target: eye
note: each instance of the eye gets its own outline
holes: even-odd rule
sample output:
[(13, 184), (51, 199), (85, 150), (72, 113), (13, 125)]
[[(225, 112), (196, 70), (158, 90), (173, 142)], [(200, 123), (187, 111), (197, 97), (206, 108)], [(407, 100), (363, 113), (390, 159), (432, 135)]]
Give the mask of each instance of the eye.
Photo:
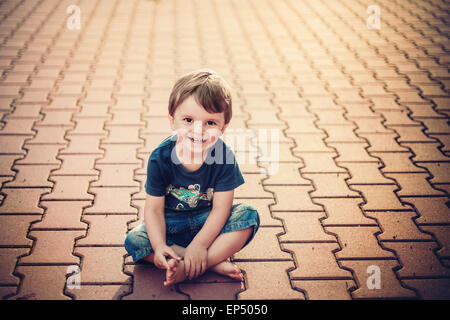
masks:
[(182, 120), (188, 123), (191, 123), (192, 122), (192, 118), (187, 117)]
[(210, 121), (207, 122), (207, 125), (212, 126), (216, 125), (216, 122), (210, 120)]

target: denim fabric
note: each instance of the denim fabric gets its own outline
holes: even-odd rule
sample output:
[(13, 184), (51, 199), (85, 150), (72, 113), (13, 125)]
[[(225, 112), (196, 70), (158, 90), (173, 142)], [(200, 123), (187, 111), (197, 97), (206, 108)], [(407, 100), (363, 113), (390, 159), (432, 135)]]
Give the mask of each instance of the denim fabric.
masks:
[[(206, 211), (193, 213), (179, 212), (165, 212), (166, 232), (166, 242), (168, 246), (175, 244), (186, 248), (203, 226), (211, 210), (204, 210)], [(244, 246), (246, 246), (253, 238), (259, 228), (260, 220), (257, 210), (250, 206), (240, 203), (232, 206), (231, 214), (220, 234), (244, 229), (253, 226), (253, 232)], [(129, 232), (125, 240), (125, 249), (132, 256), (134, 263), (154, 252), (151, 246), (146, 230), (144, 221)]]

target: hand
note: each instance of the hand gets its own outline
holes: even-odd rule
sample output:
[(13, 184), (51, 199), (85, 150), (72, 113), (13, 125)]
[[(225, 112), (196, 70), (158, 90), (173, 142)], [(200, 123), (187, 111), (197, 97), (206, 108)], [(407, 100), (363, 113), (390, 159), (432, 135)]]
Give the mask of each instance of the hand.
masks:
[(191, 243), (187, 248), (184, 257), (184, 261), (186, 277), (191, 280), (202, 274), (206, 271), (207, 263), (207, 248), (203, 246), (199, 245), (194, 245)]
[(170, 257), (175, 259), (179, 261), (182, 259), (178, 256), (172, 248), (166, 245), (162, 245), (155, 249), (154, 258), (154, 262), (155, 266), (161, 269), (168, 269), (169, 267), (166, 257)]

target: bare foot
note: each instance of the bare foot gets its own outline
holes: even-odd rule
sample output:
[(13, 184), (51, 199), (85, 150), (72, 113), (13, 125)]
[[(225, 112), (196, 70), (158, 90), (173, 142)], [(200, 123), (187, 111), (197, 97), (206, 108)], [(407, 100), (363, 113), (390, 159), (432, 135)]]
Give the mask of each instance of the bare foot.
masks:
[(211, 270), (215, 272), (229, 277), (238, 280), (242, 281), (243, 279), (243, 275), (241, 271), (238, 266), (234, 264), (227, 260), (224, 261), (212, 267)]
[(164, 281), (164, 286), (169, 286), (176, 283), (184, 281), (186, 279), (184, 267), (184, 261), (178, 261), (174, 259), (169, 259), (168, 261), (169, 267), (166, 271), (166, 281)]

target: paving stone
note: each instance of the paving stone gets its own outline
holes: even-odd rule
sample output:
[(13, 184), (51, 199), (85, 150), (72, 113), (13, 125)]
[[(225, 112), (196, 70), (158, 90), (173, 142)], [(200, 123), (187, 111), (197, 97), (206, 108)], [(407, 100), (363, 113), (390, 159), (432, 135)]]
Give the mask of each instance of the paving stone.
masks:
[(264, 188), (270, 192), (274, 192), (276, 204), (272, 205), (271, 208), (272, 212), (277, 211), (322, 211), (321, 207), (313, 203), (309, 193), (313, 190), (312, 186), (268, 186)]
[[(238, 267), (245, 271), (245, 284), (246, 290), (238, 295), (238, 299), (246, 300), (267, 299), (304, 299), (304, 295), (300, 292), (295, 290), (291, 287), (289, 279), (286, 270), (293, 268), (294, 266), (293, 262), (283, 261), (264, 261), (262, 262), (237, 262)], [(260, 281), (263, 277), (265, 281)]]
[(88, 225), (80, 221), (83, 209), (91, 205), (91, 201), (41, 201), (40, 205), (46, 210), (40, 221), (32, 225), (31, 230), (50, 229), (77, 229), (86, 230)]
[[(28, 142), (29, 145), (36, 144), (56, 144), (63, 145), (67, 144), (67, 142), (64, 138), (65, 132), (65, 130), (63, 130), (59, 127), (49, 127), (35, 126), (35, 130), (37, 130), (37, 132), (34, 138)], [(69, 128), (65, 128), (66, 130)]]
[(134, 215), (85, 215), (82, 220), (83, 222), (88, 223), (89, 229), (85, 238), (77, 240), (76, 246), (90, 246), (107, 245), (112, 246), (114, 245), (119, 246), (123, 245), (126, 232), (127, 232), (127, 222), (133, 220)]
[(421, 299), (430, 300), (447, 300), (450, 295), (450, 289), (449, 291), (450, 284), (450, 280), (445, 278), (439, 279), (422, 279), (419, 278), (415, 279), (406, 279), (402, 281), (408, 286), (414, 288), (419, 291), (420, 297)]
[(55, 165), (17, 165), (13, 167), (17, 172), (14, 180), (10, 182), (4, 184), (4, 187), (30, 187), (51, 188), (54, 184), (48, 180), (51, 171), (58, 167)]
[(324, 206), (324, 209), (327, 215), (327, 216), (322, 222), (323, 225), (373, 225), (375, 224), (374, 220), (367, 218), (362, 210), (359, 206), (363, 203), (363, 198), (316, 198), (315, 202)]
[(324, 218), (326, 214), (318, 212), (275, 212), (274, 215), (277, 218), (282, 219), (285, 231), (285, 234), (279, 236), (280, 242), (298, 242), (321, 241), (335, 242), (337, 241), (335, 237), (326, 233), (325, 232), (321, 224), (319, 219)]
[(328, 145), (336, 150), (339, 155), (336, 159), (337, 163), (344, 162), (364, 162), (362, 161), (371, 162), (376, 162), (377, 160), (369, 155), (366, 149), (369, 146), (365, 143), (343, 143), (329, 142)]
[(416, 196), (420, 195), (441, 196), (446, 195), (441, 191), (434, 189), (426, 179), (430, 176), (426, 173), (411, 173), (407, 174), (399, 173), (394, 174), (390, 173), (385, 176), (395, 179), (401, 188), (397, 193), (401, 197), (405, 196), (406, 197)]
[(354, 259), (377, 258), (383, 257), (386, 258), (394, 258), (393, 254), (390, 251), (384, 250), (379, 246), (375, 233), (380, 231), (378, 227), (358, 226), (347, 227), (343, 226), (333, 226), (331, 227), (326, 227), (325, 230), (332, 233), (337, 234), (342, 250), (335, 253), (338, 259), (346, 259), (350, 258)]
[[(275, 204), (273, 199), (255, 199), (249, 198), (247, 199), (235, 199), (233, 203), (244, 203), (253, 206), (258, 212), (260, 219), (260, 226), (281, 226), (282, 222), (276, 219), (274, 214), (272, 218), (272, 215), (269, 208), (271, 204)], [(138, 215), (141, 216), (143, 215)]]
[[(139, 190), (134, 187), (92, 187), (88, 190), (95, 197), (95, 201), (93, 206), (85, 209), (84, 214), (98, 214), (102, 215), (107, 214), (122, 214), (126, 215), (138, 213), (136, 209), (130, 206), (131, 195)], [(111, 203), (111, 199), (115, 199), (115, 201)]]
[[(355, 276), (359, 287), (351, 293), (352, 297), (356, 299), (372, 299), (381, 298), (385, 299), (394, 298), (398, 298), (402, 299), (409, 298), (415, 298), (416, 294), (413, 290), (405, 288), (403, 284), (397, 278), (393, 270), (398, 267), (398, 262), (391, 260), (361, 260), (357, 261), (341, 261), (342, 265), (353, 270)], [(379, 287), (376, 286), (376, 278), (379, 274)]]
[(67, 266), (18, 266), (16, 269), (16, 273), (22, 275), (23, 277), (22, 283), (17, 294), (9, 299), (20, 300), (70, 300), (70, 297), (63, 294), (63, 292), (66, 282), (66, 276)]
[(354, 286), (354, 282), (350, 280), (325, 280), (319, 279), (321, 280), (292, 280), (293, 287), (299, 290), (305, 291), (305, 298), (309, 300), (350, 300), (351, 298), (349, 291), (350, 288)]
[(366, 211), (370, 211), (377, 210), (381, 211), (400, 210), (406, 210), (410, 207), (401, 202), (397, 197), (395, 193), (397, 186), (393, 185), (358, 185), (358, 190), (362, 191), (367, 203), (361, 207)]
[(414, 154), (412, 159), (417, 162), (426, 161), (444, 161), (444, 162), (450, 159), (442, 153), (439, 149), (440, 143), (405, 143), (407, 142), (401, 144), (411, 149)]
[(311, 185), (310, 181), (303, 178), (300, 174), (300, 168), (298, 163), (278, 163), (278, 170), (273, 174), (269, 174), (267, 179), (264, 180), (263, 183), (264, 186), (273, 185)]
[(60, 155), (67, 154), (97, 154), (101, 155), (105, 152), (99, 147), (99, 140), (103, 139), (104, 135), (74, 135), (68, 134), (64, 137), (69, 141), (65, 149), (60, 151)]
[(431, 236), (420, 231), (417, 226), (414, 222), (413, 218), (414, 218), (418, 215), (412, 211), (404, 211), (400, 212), (394, 211), (388, 211), (384, 212), (369, 212), (366, 214), (370, 217), (376, 218), (383, 230), (383, 232), (377, 237), (382, 241), (407, 240), (411, 241), (420, 240), (432, 240)]
[(449, 243), (450, 245), (449, 230), (449, 226), (447, 225), (444, 225), (440, 226), (420, 226), (421, 230), (432, 233), (433, 235), (437, 240), (439, 244), (442, 248), (437, 251), (437, 253), (441, 258), (444, 257), (449, 257), (450, 255), (450, 248)]
[(100, 146), (106, 151), (104, 151), (104, 157), (96, 162), (99, 164), (135, 164), (140, 165), (140, 160), (136, 159), (136, 153), (137, 145), (127, 145), (121, 144), (119, 145), (108, 144)]
[(31, 231), (28, 236), (34, 240), (33, 248), (30, 255), (22, 258), (18, 261), (20, 265), (35, 264), (62, 264), (66, 265), (77, 264), (80, 259), (72, 254), (72, 250), (74, 243), (74, 239), (85, 234), (85, 231), (73, 231), (59, 230), (57, 231)]
[(335, 142), (365, 142), (360, 138), (358, 137), (354, 131), (356, 127), (352, 125), (321, 125), (321, 128), (326, 130), (328, 137), (324, 139), (326, 143)]
[(433, 251), (437, 246), (435, 242), (384, 242), (385, 247), (394, 250), (402, 264), (403, 268), (397, 271), (400, 278), (405, 277), (448, 277), (450, 271), (442, 265)]
[(1, 193), (4, 193), (5, 197), (0, 207), (1, 214), (34, 214), (39, 215), (43, 213), (43, 209), (38, 206), (41, 195), (50, 191), (50, 188), (3, 188)]
[(6, 122), (4, 127), (0, 130), (0, 134), (5, 135), (34, 135), (34, 130), (32, 129), (36, 120), (37, 119), (29, 118), (31, 119), (12, 118), (8, 119), (8, 117), (6, 117), (5, 122)]
[[(81, 278), (81, 285), (86, 284), (128, 284), (130, 280), (130, 277), (122, 272), (123, 268), (123, 258), (126, 253), (125, 249), (122, 247), (75, 247), (74, 254), (81, 256), (81, 270), (80, 274)], [(107, 264), (103, 263), (108, 260)]]
[(89, 183), (96, 180), (96, 176), (53, 176), (49, 179), (54, 182), (53, 190), (49, 193), (42, 196), (41, 200), (93, 200), (94, 196), (88, 193), (88, 189)]
[(175, 291), (174, 286), (164, 287), (163, 283), (165, 280), (165, 270), (161, 270), (150, 264), (141, 264), (137, 265), (125, 266), (125, 271), (133, 276), (133, 291), (130, 295), (126, 295), (122, 300), (185, 300), (189, 298)]
[(25, 157), (17, 161), (16, 164), (25, 164), (30, 165), (39, 164), (60, 165), (60, 161), (56, 159), (57, 151), (65, 146), (61, 145), (41, 145), (25, 144), (23, 148), (27, 149), (27, 153)]
[(71, 175), (98, 176), (99, 172), (93, 168), (96, 159), (100, 158), (100, 155), (90, 154), (76, 155), (72, 154), (60, 155), (58, 158), (62, 160), (61, 166), (59, 169), (52, 172), (52, 176), (66, 176)]
[(344, 168), (338, 167), (334, 161), (333, 158), (337, 157), (337, 154), (335, 152), (321, 153), (311, 153), (295, 153), (300, 157), (301, 157), (304, 163), (304, 167), (300, 169), (301, 173), (345, 173), (347, 172)]
[[(290, 278), (293, 280), (323, 280), (333, 278), (337, 280), (353, 279), (350, 272), (340, 268), (333, 253), (335, 251), (339, 249), (339, 245), (336, 243), (282, 243), (282, 248), (293, 252), (296, 263), (296, 268), (289, 272)], [(316, 267), (320, 265), (320, 269)]]
[(235, 198), (254, 198), (273, 197), (269, 192), (266, 192), (261, 181), (266, 175), (254, 174), (244, 174), (243, 176), (246, 183), (235, 189), (234, 194)]
[(235, 254), (233, 258), (234, 261), (250, 260), (254, 261), (263, 260), (269, 260), (291, 259), (290, 254), (281, 251), (278, 242), (277, 236), (283, 232), (283, 228), (273, 227), (266, 227), (259, 229), (254, 238), (249, 244), (240, 251)]
[(73, 296), (75, 300), (119, 300), (123, 296), (130, 291), (130, 285), (80, 285), (80, 288), (70, 289), (66, 288), (65, 293), (68, 295)]
[(338, 174), (330, 173), (319, 173), (317, 174), (304, 174), (305, 177), (311, 179), (313, 182), (315, 189), (311, 194), (312, 198), (323, 197), (360, 197), (359, 193), (350, 189), (347, 185), (345, 181), (349, 176), (348, 174), (336, 173)]
[(388, 152), (374, 152), (370, 155), (380, 158), (384, 165), (380, 170), (384, 173), (394, 173), (403, 172), (408, 173), (425, 172), (425, 169), (421, 168), (422, 164), (421, 162), (416, 166), (414, 162), (410, 159), (414, 156), (410, 153)]
[(242, 284), (239, 282), (217, 283), (197, 283), (193, 284), (185, 282), (178, 285), (182, 292), (188, 295), (191, 300), (235, 300), (238, 293), (244, 289)]
[(0, 248), (0, 256), (2, 263), (0, 267), (0, 283), (2, 286), (7, 285), (15, 286), (19, 285), (19, 278), (13, 275), (16, 264), (18, 257), (24, 255), (28, 253), (30, 249), (26, 248)]

